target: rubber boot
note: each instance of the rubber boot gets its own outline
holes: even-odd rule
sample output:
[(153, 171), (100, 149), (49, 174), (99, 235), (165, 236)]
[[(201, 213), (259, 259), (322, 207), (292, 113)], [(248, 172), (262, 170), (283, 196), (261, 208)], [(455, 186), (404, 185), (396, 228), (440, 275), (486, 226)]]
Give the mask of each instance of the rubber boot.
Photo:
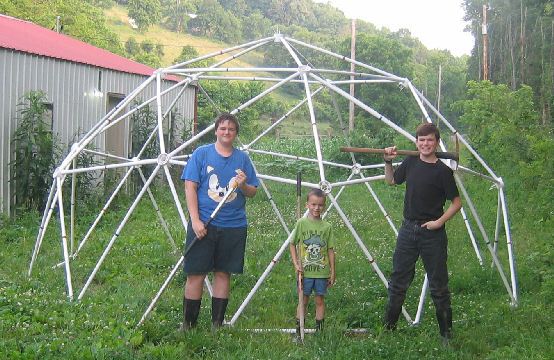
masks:
[(324, 329), (324, 323), (325, 319), (321, 319), (321, 320), (316, 319), (315, 331), (318, 332), (322, 332)]
[(182, 331), (186, 331), (196, 326), (198, 317), (200, 311), (201, 299), (197, 300), (188, 299), (184, 298), (183, 301), (183, 323), (180, 329)]
[(443, 345), (448, 346), (449, 341), (452, 337), (452, 310), (453, 309), (449, 308), (444, 309), (436, 309), (436, 316)]
[(223, 323), (227, 305), (229, 300), (227, 299), (212, 297), (212, 330), (215, 330), (221, 327)]
[(389, 299), (386, 310), (384, 318), (384, 326), (386, 330), (395, 330), (396, 328), (399, 317), (402, 310), (402, 306), (400, 305), (392, 305)]

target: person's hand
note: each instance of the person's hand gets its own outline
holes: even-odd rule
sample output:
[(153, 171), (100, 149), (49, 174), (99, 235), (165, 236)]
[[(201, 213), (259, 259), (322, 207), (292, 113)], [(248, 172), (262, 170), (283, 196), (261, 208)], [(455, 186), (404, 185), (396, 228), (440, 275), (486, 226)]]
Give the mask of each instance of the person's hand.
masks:
[(429, 221), (421, 225), (421, 227), (426, 228), (429, 230), (435, 230), (439, 229), (444, 225), (441, 221), (437, 220), (433, 220), (435, 221)]
[(207, 230), (203, 222), (198, 219), (196, 220), (192, 220), (192, 227), (194, 232), (198, 239), (200, 239), (207, 235)]
[(299, 265), (301, 264), (295, 263), (294, 264), (296, 273), (298, 274), (302, 274), (303, 272), (303, 270), (301, 266)]
[(330, 275), (329, 279), (328, 280), (328, 287), (332, 287), (335, 283), (336, 279), (335, 273), (333, 271)]
[(245, 173), (242, 170), (238, 169), (236, 171), (237, 175), (235, 176), (235, 180), (238, 188), (240, 188), (245, 184), (246, 184), (247, 177)]
[(388, 147), (384, 149), (384, 156), (383, 156), (385, 161), (392, 161), (397, 155), (397, 147), (395, 146), (391, 146), (393, 147)]

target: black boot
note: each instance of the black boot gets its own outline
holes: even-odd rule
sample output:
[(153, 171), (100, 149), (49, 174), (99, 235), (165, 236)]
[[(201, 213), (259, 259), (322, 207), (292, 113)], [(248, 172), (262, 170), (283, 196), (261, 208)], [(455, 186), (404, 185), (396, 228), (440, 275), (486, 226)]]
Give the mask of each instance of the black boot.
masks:
[(222, 326), (228, 302), (228, 299), (212, 297), (212, 329), (216, 329)]
[(299, 336), (300, 336), (300, 319), (297, 318), (296, 321), (296, 335)]
[(384, 325), (385, 329), (390, 330), (395, 330), (400, 314), (402, 310), (402, 305), (397, 305), (391, 304), (390, 300), (387, 306), (386, 311), (384, 319)]
[(447, 308), (445, 309), (437, 309), (436, 312), (437, 321), (439, 326), (440, 336), (441, 334), (443, 344), (447, 345), (449, 341), (452, 337), (452, 308)]
[(197, 300), (188, 299), (184, 298), (183, 301), (183, 323), (181, 327), (181, 331), (186, 331), (196, 326), (201, 304), (201, 299)]
[(324, 319), (318, 320), (316, 318), (316, 322), (315, 331), (318, 332), (322, 332), (324, 329)]

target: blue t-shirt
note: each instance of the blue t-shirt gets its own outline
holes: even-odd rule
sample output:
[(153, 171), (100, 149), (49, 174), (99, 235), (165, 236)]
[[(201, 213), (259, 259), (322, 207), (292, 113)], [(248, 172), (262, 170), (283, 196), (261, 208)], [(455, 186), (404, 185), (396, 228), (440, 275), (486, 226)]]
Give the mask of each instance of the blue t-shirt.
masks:
[[(198, 204), (200, 220), (206, 222), (234, 181), (238, 169), (242, 170), (247, 176), (247, 184), (257, 187), (259, 183), (251, 161), (247, 154), (235, 148), (229, 157), (222, 156), (215, 150), (215, 144), (209, 144), (197, 148), (193, 153), (182, 173), (181, 179), (192, 181), (197, 183)], [(226, 204), (221, 207), (211, 224), (222, 227), (243, 227), (247, 226), (245, 207), (246, 199), (241, 190), (237, 189), (227, 200)]]

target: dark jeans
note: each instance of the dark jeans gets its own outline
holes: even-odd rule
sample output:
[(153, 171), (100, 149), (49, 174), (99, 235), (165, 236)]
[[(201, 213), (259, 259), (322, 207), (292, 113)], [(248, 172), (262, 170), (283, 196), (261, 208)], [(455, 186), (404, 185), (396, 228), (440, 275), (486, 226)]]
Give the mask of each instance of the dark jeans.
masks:
[(414, 278), (416, 261), (421, 256), (428, 278), (431, 296), (437, 312), (451, 312), (451, 300), (448, 285), (447, 256), (447, 235), (444, 227), (437, 230), (430, 230), (421, 227), (422, 221), (404, 220), (399, 232), (395, 251), (393, 257), (393, 269), (388, 290), (389, 297), (385, 322), (389, 327), (394, 327), (397, 321), (406, 296), (406, 292)]

